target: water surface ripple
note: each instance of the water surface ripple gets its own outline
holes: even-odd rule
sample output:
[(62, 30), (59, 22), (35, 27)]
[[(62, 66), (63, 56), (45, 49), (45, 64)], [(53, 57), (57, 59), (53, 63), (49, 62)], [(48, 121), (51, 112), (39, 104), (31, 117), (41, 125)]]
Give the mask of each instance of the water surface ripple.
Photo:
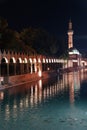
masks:
[(0, 130), (65, 130), (63, 129), (72, 130), (76, 130), (74, 129), (83, 130), (87, 130), (87, 73), (85, 69), (81, 71), (69, 73), (66, 73), (62, 75), (58, 75), (58, 77), (50, 79), (41, 80), (32, 83), (14, 87), (4, 91), (0, 91)]

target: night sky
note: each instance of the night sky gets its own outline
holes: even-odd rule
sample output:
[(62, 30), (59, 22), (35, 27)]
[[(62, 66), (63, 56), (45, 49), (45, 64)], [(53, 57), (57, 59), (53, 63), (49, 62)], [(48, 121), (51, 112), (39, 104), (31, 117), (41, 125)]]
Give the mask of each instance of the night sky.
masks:
[(71, 19), (73, 24), (74, 36), (74, 46), (78, 49), (87, 50), (87, 0), (0, 0), (0, 16), (4, 17), (8, 21), (9, 25), (9, 27), (14, 29), (18, 31), (20, 31), (24, 28), (31, 27), (29, 26), (33, 27), (38, 28), (36, 27), (42, 28), (49, 32), (51, 34), (56, 35), (57, 39), (59, 37), (61, 37), (67, 40), (67, 35), (68, 25), (69, 19)]

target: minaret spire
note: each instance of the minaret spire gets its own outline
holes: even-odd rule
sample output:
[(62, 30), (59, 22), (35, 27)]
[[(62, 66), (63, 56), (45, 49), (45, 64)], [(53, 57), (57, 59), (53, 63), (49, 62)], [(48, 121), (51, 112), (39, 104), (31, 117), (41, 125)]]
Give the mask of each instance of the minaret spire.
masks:
[(72, 23), (70, 18), (69, 23), (69, 30), (72, 30)]
[(69, 22), (68, 33), (68, 49), (73, 47), (73, 36), (72, 23), (70, 18)]

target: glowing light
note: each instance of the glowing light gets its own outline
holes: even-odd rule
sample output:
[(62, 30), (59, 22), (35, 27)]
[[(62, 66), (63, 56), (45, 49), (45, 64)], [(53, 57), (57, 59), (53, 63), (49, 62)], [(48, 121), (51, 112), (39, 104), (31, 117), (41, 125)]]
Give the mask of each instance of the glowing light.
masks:
[(34, 63), (36, 63), (36, 59), (34, 57)]
[(74, 49), (68, 53), (71, 54), (75, 54), (79, 55), (80, 54), (78, 50), (77, 49)]
[(77, 60), (73, 60), (73, 62), (79, 62)]
[(53, 60), (52, 58), (52, 62), (53, 64)]
[(24, 58), (24, 63), (28, 63), (27, 58)]
[(38, 73), (39, 77), (43, 76), (42, 75), (42, 71), (40, 69)]
[(40, 57), (39, 59), (38, 57), (38, 62), (41, 63)]
[(32, 59), (30, 57), (29, 61), (30, 59), (30, 63), (32, 63)]
[(42, 86), (42, 80), (39, 80), (39, 87), (41, 90)]
[(50, 70), (49, 66), (47, 69), (48, 70)]
[(36, 83), (35, 88), (35, 105), (37, 105), (38, 99), (38, 93), (37, 95), (38, 90), (37, 87), (38, 87)]
[(4, 93), (2, 92), (0, 92), (0, 99), (3, 100), (4, 98)]
[(23, 110), (23, 101), (21, 100), (19, 104), (21, 111)]
[(2, 57), (5, 59), (6, 63), (8, 63), (8, 59), (6, 57)]
[(49, 63), (51, 63), (51, 59), (49, 59)]
[(13, 63), (16, 63), (16, 61), (14, 57), (12, 57), (13, 61)]
[(55, 58), (54, 61), (55, 62), (56, 62)]
[(20, 58), (19, 57), (19, 62), (22, 63), (22, 59)]
[(5, 80), (4, 79), (3, 77), (0, 77), (0, 80), (1, 82)]
[(9, 105), (6, 105), (5, 114), (5, 120), (9, 120), (10, 116), (10, 114)]
[(48, 59), (46, 59), (46, 63), (48, 63)]
[(45, 59), (43, 59), (43, 63), (45, 63)]

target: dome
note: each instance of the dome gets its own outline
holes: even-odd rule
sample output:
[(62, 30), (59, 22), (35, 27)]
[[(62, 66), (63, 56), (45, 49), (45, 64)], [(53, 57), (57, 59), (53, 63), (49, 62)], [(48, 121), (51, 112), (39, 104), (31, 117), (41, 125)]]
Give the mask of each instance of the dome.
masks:
[(69, 50), (69, 54), (75, 54), (80, 55), (80, 52), (75, 48), (70, 48)]

